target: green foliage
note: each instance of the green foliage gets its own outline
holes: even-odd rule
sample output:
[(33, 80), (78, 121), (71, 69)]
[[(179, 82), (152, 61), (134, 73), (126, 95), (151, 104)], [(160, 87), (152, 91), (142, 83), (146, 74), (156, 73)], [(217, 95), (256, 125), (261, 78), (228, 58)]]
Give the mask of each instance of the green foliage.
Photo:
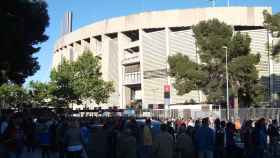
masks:
[(198, 53), (202, 63), (198, 64), (192, 61), (186, 56), (179, 54), (169, 57), (168, 62), (170, 66), (170, 75), (175, 78), (175, 82), (174, 86), (178, 90), (178, 94), (182, 95), (191, 91), (201, 89), (207, 96), (208, 102), (215, 103), (225, 102), (226, 78), (226, 49), (228, 53), (228, 63), (229, 81), (230, 95), (237, 97), (245, 104), (248, 105), (254, 104), (262, 98), (264, 88), (260, 83), (258, 77), (258, 72), (255, 66), (259, 63), (260, 59), (259, 55), (250, 54), (250, 44), (251, 40), (249, 35), (238, 32), (234, 34), (232, 28), (228, 25), (215, 19), (207, 21), (203, 21), (193, 27), (193, 31), (196, 39), (197, 46), (199, 49)]
[(280, 35), (280, 13), (274, 14), (276, 15), (271, 15), (266, 9), (263, 13), (264, 17), (264, 25), (269, 31), (273, 33), (274, 32), (275, 32), (278, 34), (275, 36), (279, 37)]
[(28, 104), (27, 101), (29, 98), (28, 99), (28, 94), (26, 90), (20, 86), (15, 84), (2, 84), (0, 87), (0, 98), (1, 102), (0, 103), (2, 108), (15, 107), (21, 107), (24, 105)]
[(79, 95), (74, 89), (74, 81), (76, 80), (75, 75), (74, 68), (73, 64), (67, 61), (68, 60), (63, 60), (61, 64), (59, 65), (57, 69), (53, 69), (51, 72), (50, 79), (51, 77), (51, 84), (54, 85), (55, 88), (50, 91), (52, 95), (53, 95), (60, 100), (64, 100), (62, 101), (65, 102), (65, 104), (75, 103), (79, 103)]
[(85, 51), (78, 59), (77, 61), (73, 63), (75, 75), (74, 88), (76, 89), (74, 89), (81, 97), (83, 99), (94, 101), (98, 104), (102, 103), (106, 103), (111, 93), (114, 91), (112, 82), (107, 82), (102, 79), (101, 66), (99, 59), (99, 58), (93, 56), (93, 54), (89, 51)]
[(51, 102), (55, 99), (51, 93), (55, 87), (54, 87), (49, 83), (44, 83), (37, 81), (36, 82), (32, 81), (29, 84), (29, 93), (31, 96), (32, 104), (38, 106), (46, 106), (53, 103)]
[(280, 54), (280, 40), (273, 46), (272, 51), (272, 56), (275, 57)]
[(1, 23), (0, 28), (1, 32), (0, 41), (1, 54), (0, 63), (0, 85), (4, 83), (11, 83), (9, 82), (20, 84), (24, 83), (25, 79), (29, 76), (33, 75), (39, 68), (39, 64), (36, 57), (33, 55), (40, 50), (39, 44), (47, 40), (49, 38), (44, 33), (46, 28), (49, 24), (49, 18), (47, 10), (47, 5), (45, 1), (39, 0), (9, 0), (4, 2), (0, 6), (0, 15)]
[[(280, 13), (274, 14), (276, 15), (271, 15), (266, 9), (263, 13), (264, 17), (264, 25), (268, 30), (274, 37), (278, 37), (279, 39), (280, 35)], [(280, 41), (279, 41), (273, 46), (272, 51), (272, 56), (274, 57), (280, 54)]]
[(199, 51), (200, 58), (203, 63), (209, 64), (209, 66), (213, 66), (213, 68), (222, 61), (225, 57), (223, 46), (228, 46), (231, 40), (232, 32), (232, 28), (224, 23), (220, 23), (217, 19), (212, 19), (214, 20), (204, 21), (200, 22), (199, 24), (193, 27), (193, 31), (195, 35), (196, 40)]
[(93, 101), (98, 104), (107, 102), (109, 97), (112, 92), (114, 92), (113, 83), (111, 82), (104, 81), (102, 78), (100, 62), (98, 58), (93, 56), (90, 51), (85, 51), (78, 59), (77, 61), (71, 62), (64, 60), (61, 65), (59, 65), (57, 69), (54, 69), (51, 73), (51, 82), (56, 85), (57, 88), (51, 93), (58, 98), (64, 99), (68, 103), (80, 103), (81, 100)]
[(205, 78), (206, 78), (207, 74), (204, 73), (201, 69), (198, 64), (192, 61), (187, 57), (189, 56), (183, 56), (183, 55), (178, 53), (177, 55), (171, 56), (168, 58), (168, 62), (170, 66), (170, 75), (174, 77), (175, 77), (176, 81), (175, 87), (178, 91), (179, 95), (184, 95), (182, 94), (188, 93), (192, 90), (196, 89), (201, 88), (200, 86)]

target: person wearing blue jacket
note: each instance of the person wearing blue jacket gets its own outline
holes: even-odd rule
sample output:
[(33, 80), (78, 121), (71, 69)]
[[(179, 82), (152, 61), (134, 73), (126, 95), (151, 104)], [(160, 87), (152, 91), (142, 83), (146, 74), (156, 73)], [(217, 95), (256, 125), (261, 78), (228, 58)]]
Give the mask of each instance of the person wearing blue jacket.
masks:
[(258, 158), (264, 158), (265, 156), (265, 151), (267, 147), (267, 134), (266, 123), (264, 118), (262, 118), (257, 121), (255, 126), (255, 130), (253, 134), (255, 141), (256, 148), (255, 151), (255, 156), (253, 157)]
[(196, 145), (196, 149), (198, 152), (198, 158), (213, 158), (214, 142), (214, 133), (213, 129), (209, 128), (209, 118), (204, 118), (202, 121), (202, 126), (196, 131), (195, 140)]

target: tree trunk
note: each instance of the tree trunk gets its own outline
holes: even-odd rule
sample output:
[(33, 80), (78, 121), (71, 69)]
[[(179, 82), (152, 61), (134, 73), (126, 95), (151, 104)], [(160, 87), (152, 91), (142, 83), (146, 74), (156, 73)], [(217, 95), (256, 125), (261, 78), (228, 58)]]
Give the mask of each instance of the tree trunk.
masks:
[(239, 110), (239, 106), (238, 93), (240, 86), (240, 85), (239, 81), (235, 81), (232, 87), (233, 88), (234, 98), (234, 107), (233, 105), (234, 109), (234, 119), (236, 120), (239, 116), (238, 112)]
[(234, 97), (234, 118), (237, 119), (239, 115), (238, 113), (239, 109), (238, 95), (238, 91), (237, 93)]

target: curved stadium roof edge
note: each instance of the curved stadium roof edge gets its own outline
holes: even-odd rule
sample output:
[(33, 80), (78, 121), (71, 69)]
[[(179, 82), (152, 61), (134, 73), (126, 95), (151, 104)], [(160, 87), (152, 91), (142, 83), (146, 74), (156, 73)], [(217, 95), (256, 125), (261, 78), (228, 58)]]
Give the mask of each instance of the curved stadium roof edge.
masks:
[(145, 12), (133, 14), (126, 16), (116, 17), (98, 21), (80, 28), (59, 38), (56, 43), (54, 49), (56, 50), (65, 46), (84, 39), (91, 37), (107, 34), (142, 29), (156, 28), (173, 27), (185, 27), (194, 25), (201, 21), (216, 18), (230, 25), (239, 26), (263, 26), (263, 10), (267, 10), (272, 13), (272, 7), (216, 7), (214, 8), (205, 8), (183, 9), (166, 10)]

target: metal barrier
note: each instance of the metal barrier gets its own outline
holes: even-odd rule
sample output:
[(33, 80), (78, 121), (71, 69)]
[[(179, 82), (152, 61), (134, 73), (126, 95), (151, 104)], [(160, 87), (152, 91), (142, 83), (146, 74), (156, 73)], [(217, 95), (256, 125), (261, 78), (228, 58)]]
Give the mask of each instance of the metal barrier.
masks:
[[(197, 119), (207, 117), (215, 118), (219, 118), (222, 120), (227, 120), (227, 110), (225, 109), (217, 109), (213, 110), (207, 109), (198, 110), (188, 109), (171, 109), (165, 110), (161, 109), (157, 109), (155, 110), (150, 110), (150, 116), (155, 118), (162, 119), (179, 119), (177, 118), (188, 119), (188, 118)], [(280, 108), (239, 108), (237, 112), (232, 109), (229, 110), (230, 118), (232, 120), (239, 118), (241, 121), (250, 119), (252, 120), (256, 120), (260, 118), (275, 119), (279, 121), (280, 113)]]

